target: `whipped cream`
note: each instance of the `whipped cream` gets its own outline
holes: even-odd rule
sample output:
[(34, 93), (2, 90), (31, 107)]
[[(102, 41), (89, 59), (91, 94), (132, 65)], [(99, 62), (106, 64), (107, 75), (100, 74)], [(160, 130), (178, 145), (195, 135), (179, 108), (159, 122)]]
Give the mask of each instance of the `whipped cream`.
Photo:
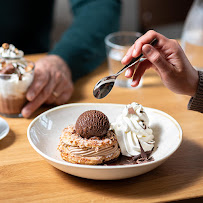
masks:
[(139, 155), (141, 151), (140, 146), (138, 140), (139, 138), (140, 143), (145, 151), (149, 151), (153, 149), (154, 145), (154, 138), (152, 129), (149, 126), (149, 120), (147, 115), (142, 105), (141, 105), (134, 102), (125, 107), (123, 110), (122, 114), (117, 118), (116, 122), (115, 122), (111, 124), (111, 128), (115, 131), (119, 145), (120, 146), (122, 155), (128, 156), (129, 157)]
[(10, 96), (17, 97), (25, 97), (25, 94), (28, 88), (32, 82), (34, 77), (34, 72), (33, 67), (34, 69), (34, 64), (30, 62), (24, 60), (12, 61), (7, 60), (9, 61), (0, 60), (0, 96), (4, 98), (6, 98)]
[(11, 74), (9, 77), (9, 79), (5, 79), (1, 77), (0, 78), (0, 93), (1, 97), (7, 98), (7, 97), (11, 96), (20, 97), (24, 96), (24, 95), (26, 92), (31, 83), (32, 83), (34, 75), (33, 73), (24, 73), (22, 80), (19, 80), (19, 76), (16, 74)]
[(3, 58), (12, 58), (10, 59), (22, 58), (24, 56), (24, 52), (22, 50), (18, 50), (13, 44), (4, 43), (0, 48), (0, 56)]

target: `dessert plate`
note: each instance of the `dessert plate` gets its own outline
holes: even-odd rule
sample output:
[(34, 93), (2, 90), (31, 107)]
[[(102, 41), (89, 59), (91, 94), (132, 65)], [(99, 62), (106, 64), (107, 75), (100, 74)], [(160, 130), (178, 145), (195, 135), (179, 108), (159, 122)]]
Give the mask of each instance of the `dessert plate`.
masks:
[(142, 164), (109, 166), (98, 165), (98, 166), (74, 164), (62, 160), (59, 152), (57, 149), (61, 132), (67, 125), (74, 124), (80, 114), (87, 110), (100, 110), (108, 116), (110, 122), (115, 121), (118, 115), (120, 115), (125, 105), (117, 104), (84, 103), (77, 103), (73, 104), (68, 104), (53, 108), (43, 113), (34, 119), (30, 124), (27, 131), (28, 139), (33, 149), (52, 165), (62, 171), (80, 177), (98, 180), (112, 180), (128, 178), (143, 174), (155, 168), (160, 165), (165, 161), (177, 150), (181, 143), (182, 139), (182, 129), (176, 120), (169, 115), (159, 110), (151, 108), (144, 108), (149, 118), (150, 124), (154, 134), (155, 140), (155, 148), (152, 154), (154, 161)]
[(7, 135), (9, 131), (9, 126), (7, 122), (2, 118), (0, 116), (0, 140), (3, 139), (6, 135), (7, 137)]

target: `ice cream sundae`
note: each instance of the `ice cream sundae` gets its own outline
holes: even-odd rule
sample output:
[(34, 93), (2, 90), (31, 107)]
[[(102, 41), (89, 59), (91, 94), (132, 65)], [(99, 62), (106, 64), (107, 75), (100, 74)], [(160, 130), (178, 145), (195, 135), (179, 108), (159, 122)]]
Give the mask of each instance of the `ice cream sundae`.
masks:
[(27, 61), (23, 59), (13, 60), (0, 59), (0, 87), (1, 85), (0, 92), (0, 114), (11, 117), (19, 117), (21, 112), (22, 108), (26, 102), (26, 97), (25, 95), (28, 88), (32, 82), (33, 81), (34, 73), (34, 63)]

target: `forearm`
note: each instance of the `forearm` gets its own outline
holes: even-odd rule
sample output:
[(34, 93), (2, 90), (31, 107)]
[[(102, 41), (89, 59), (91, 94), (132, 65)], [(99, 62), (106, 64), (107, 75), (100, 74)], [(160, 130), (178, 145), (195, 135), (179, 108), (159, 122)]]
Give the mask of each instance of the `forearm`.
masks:
[(203, 71), (198, 71), (199, 77), (199, 81), (197, 91), (195, 96), (191, 98), (188, 104), (188, 109), (191, 110), (197, 111), (203, 113)]
[(55, 54), (60, 56), (69, 66), (72, 72), (73, 81), (77, 79), (83, 75), (89, 72), (99, 65), (105, 58), (105, 50), (104, 39), (106, 35), (119, 29), (119, 25), (120, 7), (120, 1), (116, 0), (72, 0), (71, 3), (74, 16), (73, 24), (71, 26), (64, 34), (62, 38), (56, 45), (50, 54)]

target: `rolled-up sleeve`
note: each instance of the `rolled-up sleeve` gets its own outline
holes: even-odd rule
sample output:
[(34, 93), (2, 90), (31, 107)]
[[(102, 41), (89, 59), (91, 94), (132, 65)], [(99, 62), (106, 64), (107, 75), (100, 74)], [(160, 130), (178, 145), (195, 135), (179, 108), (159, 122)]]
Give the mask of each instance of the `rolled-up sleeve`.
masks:
[(73, 23), (69, 28), (63, 35), (61, 39), (49, 53), (58, 55), (66, 61), (72, 71), (72, 75), (73, 81), (77, 80), (80, 77), (90, 72), (103, 62), (105, 58), (105, 45), (104, 40), (105, 36), (112, 32), (118, 31), (119, 27), (121, 5), (120, 0), (72, 0), (70, 1), (73, 14)]

